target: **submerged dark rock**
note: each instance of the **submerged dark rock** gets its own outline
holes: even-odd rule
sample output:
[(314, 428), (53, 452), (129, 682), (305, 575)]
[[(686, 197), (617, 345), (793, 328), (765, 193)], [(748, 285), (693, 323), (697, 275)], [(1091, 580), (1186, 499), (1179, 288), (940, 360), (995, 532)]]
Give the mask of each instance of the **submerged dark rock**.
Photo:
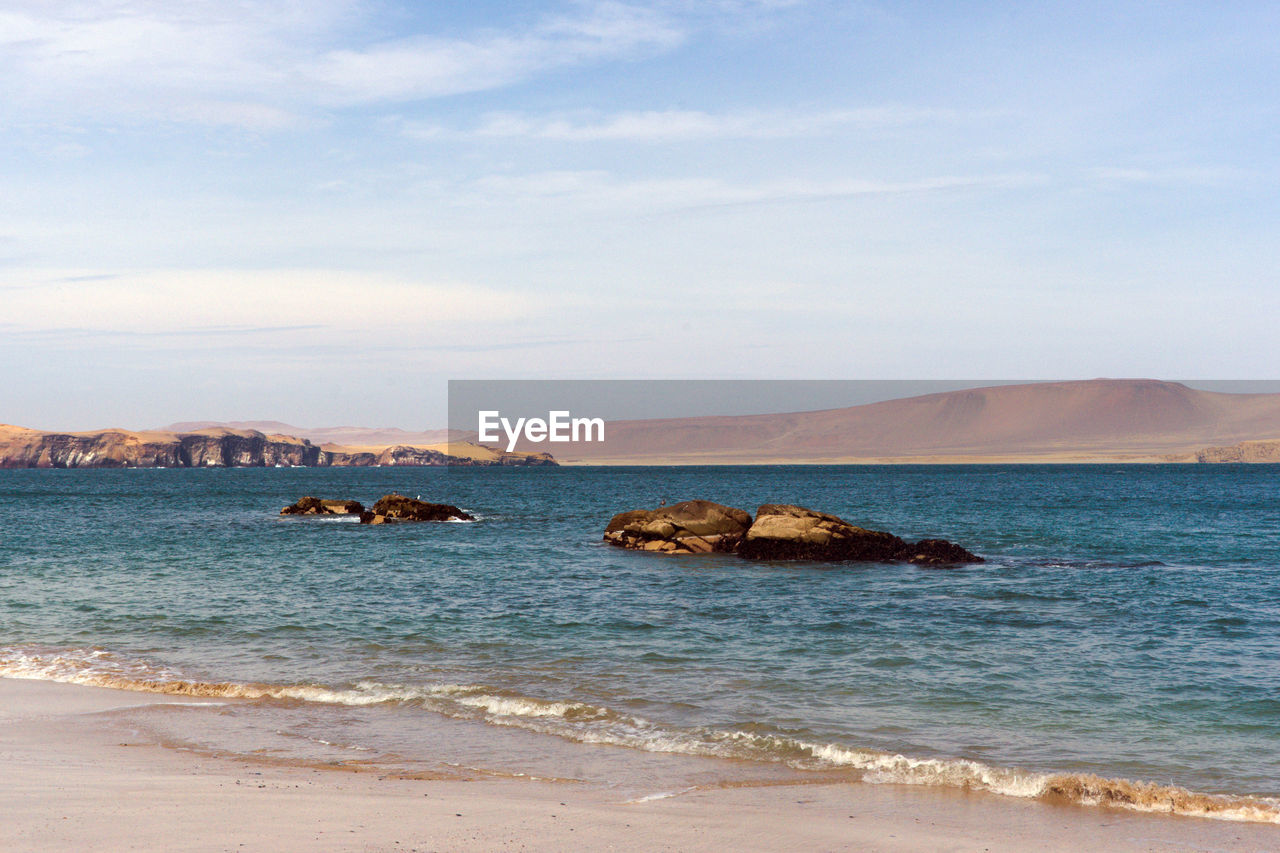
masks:
[(738, 546), (751, 523), (751, 516), (743, 510), (708, 501), (694, 500), (652, 510), (637, 510), (621, 513), (613, 517), (605, 528), (604, 540), (621, 548), (675, 554), (725, 552), (733, 552)]
[(356, 500), (322, 499), (312, 496), (307, 496), (302, 498), (294, 504), (283, 508), (279, 514), (284, 515), (357, 515), (364, 512), (364, 506)]
[(972, 553), (957, 544), (942, 539), (923, 539), (911, 546), (912, 556), (908, 558), (908, 562), (925, 565), (941, 565), (986, 562), (983, 558)]
[(604, 540), (618, 547), (664, 553), (734, 553), (745, 559), (886, 562), (906, 562), (929, 565), (983, 562), (982, 558), (955, 544), (941, 539), (927, 539), (912, 543), (890, 533), (861, 528), (838, 517), (799, 506), (767, 504), (758, 508), (754, 522), (745, 511), (706, 501), (689, 501), (656, 510), (637, 510), (616, 514), (606, 527)]
[(397, 494), (388, 494), (379, 499), (370, 510), (363, 511), (360, 516), (360, 522), (364, 524), (380, 524), (390, 522), (413, 521), (449, 521), (454, 520), (471, 521), (475, 518), (456, 506), (427, 502)]

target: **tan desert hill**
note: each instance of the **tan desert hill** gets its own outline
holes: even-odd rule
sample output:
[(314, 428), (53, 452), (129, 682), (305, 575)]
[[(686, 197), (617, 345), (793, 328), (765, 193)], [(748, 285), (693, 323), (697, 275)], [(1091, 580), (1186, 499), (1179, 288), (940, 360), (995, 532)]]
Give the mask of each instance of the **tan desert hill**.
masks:
[(518, 444), (517, 450), (550, 449), (563, 464), (715, 464), (793, 462), (1197, 461), (1196, 453), (1208, 446), (1280, 438), (1280, 394), (1227, 394), (1196, 390), (1179, 383), (1150, 380), (1096, 380), (997, 386), (940, 393), (838, 409), (784, 414), (619, 421), (608, 422), (604, 443)]

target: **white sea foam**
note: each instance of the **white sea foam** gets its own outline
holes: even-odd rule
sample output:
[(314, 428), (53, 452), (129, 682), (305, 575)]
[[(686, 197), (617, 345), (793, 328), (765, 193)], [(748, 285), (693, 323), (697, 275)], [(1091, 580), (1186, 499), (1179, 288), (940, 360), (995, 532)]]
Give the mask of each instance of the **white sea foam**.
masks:
[[(1239, 821), (1280, 823), (1280, 799), (1255, 797), (1235, 797), (1197, 793), (1179, 787), (1079, 774), (1034, 773), (965, 759), (920, 758), (839, 744), (810, 742), (781, 735), (699, 728), (687, 729), (665, 726), (604, 707), (575, 701), (546, 700), (470, 684), (396, 685), (364, 680), (346, 688), (307, 684), (272, 684), (192, 681), (169, 669), (97, 649), (42, 649), (30, 647), (0, 647), (0, 677), (46, 680), (165, 694), (250, 700), (283, 700), (359, 707), (409, 702), (447, 716), (528, 730), (589, 744), (606, 744), (656, 752), (778, 762), (800, 769), (847, 768), (858, 771), (867, 783), (927, 785), (969, 789), (1022, 798), (1057, 798), (1077, 803)], [(651, 795), (636, 802), (676, 795), (668, 792)]]
[(816, 758), (838, 766), (852, 767), (866, 772), (862, 780), (873, 783), (936, 785), (970, 788), (1019, 797), (1035, 797), (1041, 795), (1050, 776), (990, 766), (973, 760), (953, 759), (949, 760), (916, 758), (864, 749), (853, 749), (831, 744), (800, 743)]
[(685, 793), (697, 790), (697, 787), (688, 787), (673, 791), (669, 791), (659, 792), (624, 801), (627, 804), (638, 804), (677, 797)]

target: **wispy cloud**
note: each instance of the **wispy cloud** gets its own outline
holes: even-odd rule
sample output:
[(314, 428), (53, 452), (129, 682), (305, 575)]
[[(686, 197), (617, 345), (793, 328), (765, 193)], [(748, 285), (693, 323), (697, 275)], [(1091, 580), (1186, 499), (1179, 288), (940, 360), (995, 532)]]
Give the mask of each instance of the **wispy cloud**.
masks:
[[(177, 4), (148, 0), (127, 4), (98, 0), (69, 4), (16, 0), (0, 13), (0, 61), (6, 83), (0, 106), (15, 109), (28, 121), (60, 116), (131, 121), (144, 117), (207, 122), (221, 110), (220, 123), (257, 128), (265, 116), (268, 128), (280, 125), (278, 97), (273, 95), (289, 77), (288, 65), (299, 61), (298, 41), (315, 35), (286, 1), (274, 0), (236, 8), (208, 1)], [(346, 3), (322, 0), (309, 9), (316, 26), (335, 26)]]
[(901, 106), (882, 106), (865, 108), (807, 111), (760, 110), (718, 113), (694, 110), (625, 111), (608, 115), (541, 116), (504, 112), (490, 113), (475, 127), (463, 130), (425, 123), (406, 123), (403, 128), (404, 135), (421, 139), (483, 139), (524, 138), (571, 142), (609, 141), (655, 143), (734, 138), (751, 139), (770, 139), (815, 136), (846, 130), (869, 130), (987, 118), (993, 113), (964, 113), (947, 109), (926, 109)]
[(1090, 173), (1096, 181), (1105, 185), (1140, 185), (1178, 187), (1222, 187), (1233, 185), (1258, 176), (1237, 168), (1221, 166), (1183, 166), (1179, 167), (1157, 166), (1153, 167), (1100, 167), (1092, 169)]
[(125, 4), (103, 0), (64, 4), (17, 0), (0, 12), (0, 71), (5, 81), (0, 103), (29, 121), (35, 116), (61, 113), (104, 120), (160, 119), (271, 131), (297, 124), (316, 111), (354, 105), (415, 100), (500, 87), (555, 68), (643, 55), (679, 44), (686, 34), (670, 16), (652, 9), (608, 0), (579, 4), (572, 14), (549, 14), (530, 24), (441, 37), (426, 34), (362, 41), (345, 34), (360, 6), (351, 0), (322, 0), (302, 6), (282, 0), (233, 5), (202, 0), (177, 4), (151, 0)]
[(677, 45), (685, 35), (672, 21), (654, 11), (620, 3), (598, 3), (577, 17), (556, 16), (524, 31), (483, 33), (468, 39), (444, 39), (422, 36), (385, 42), (360, 49), (332, 50), (302, 70), (305, 75), (323, 84), (323, 99), (340, 104), (407, 100), (476, 91), (506, 85), (546, 69), (627, 56)]
[(940, 176), (901, 181), (863, 180), (837, 180), (827, 181), (785, 180), (739, 183), (700, 178), (678, 179), (624, 179), (603, 171), (560, 171), (519, 175), (490, 175), (475, 182), (468, 193), (474, 201), (501, 204), (567, 202), (569, 208), (581, 211), (610, 210), (621, 213), (655, 212), (724, 206), (800, 202), (964, 190), (999, 190), (1041, 185), (1048, 179), (1043, 175), (1024, 173)]
[(258, 336), (273, 337), (287, 333), (319, 331), (327, 327), (315, 325), (247, 326), (156, 329), (145, 331), (132, 331), (113, 329), (67, 327), (33, 328), (20, 327), (15, 324), (3, 324), (13, 328), (11, 334), (17, 339), (32, 341), (55, 341), (105, 339), (110, 342), (131, 339), (153, 339), (197, 337), (204, 338), (217, 338), (221, 337), (244, 338)]
[(385, 274), (312, 269), (266, 270), (169, 270), (103, 273), (36, 270), (6, 272), (0, 285), (3, 296), (0, 320), (26, 332), (123, 333), (135, 335), (242, 334), (266, 331), (299, 333), (319, 329), (356, 331), (378, 328), (393, 334), (447, 329), (467, 322), (512, 320), (537, 309), (532, 299), (463, 283), (415, 281)]

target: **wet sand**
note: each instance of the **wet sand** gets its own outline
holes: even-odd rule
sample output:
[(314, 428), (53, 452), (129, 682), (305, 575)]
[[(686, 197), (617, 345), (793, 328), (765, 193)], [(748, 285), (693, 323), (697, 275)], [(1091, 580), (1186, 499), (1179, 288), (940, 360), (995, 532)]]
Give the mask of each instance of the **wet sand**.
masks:
[(1089, 808), (930, 788), (840, 783), (706, 789), (644, 799), (596, 785), (507, 779), (478, 781), (398, 779), (365, 773), (264, 763), (244, 757), (210, 757), (128, 738), (111, 721), (112, 710), (187, 699), (48, 682), (0, 679), (0, 849), (34, 851), (137, 850), (174, 851), (267, 850), (276, 851), (687, 850), (1032, 851), (1268, 851), (1280, 848), (1280, 827), (1134, 813), (1112, 808)]

